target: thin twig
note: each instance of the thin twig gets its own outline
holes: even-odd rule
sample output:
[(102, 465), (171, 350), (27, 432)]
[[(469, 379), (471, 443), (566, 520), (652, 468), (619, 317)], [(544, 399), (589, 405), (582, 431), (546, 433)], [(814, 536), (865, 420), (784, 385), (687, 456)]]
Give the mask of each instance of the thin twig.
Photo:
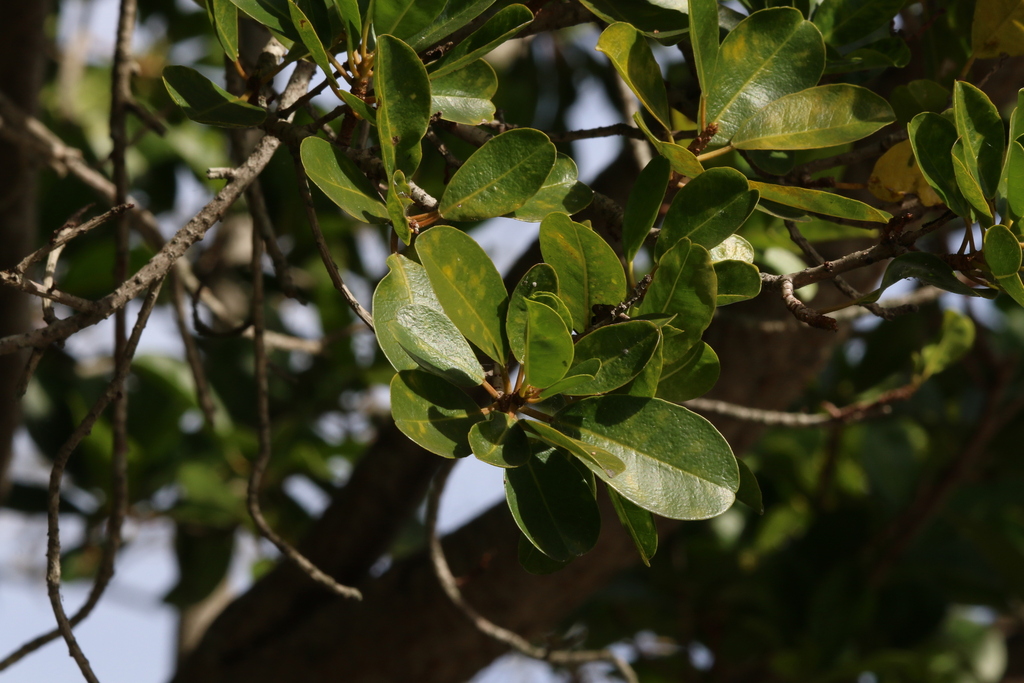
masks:
[(587, 651), (554, 650), (535, 646), (516, 633), (497, 625), (482, 615), (465, 600), (447, 561), (436, 527), (440, 498), (455, 462), (448, 460), (438, 470), (428, 497), (426, 522), (431, 560), (439, 583), (451, 601), (471, 622), (481, 633), (510, 647), (527, 656), (563, 666), (575, 666), (591, 662), (604, 661), (612, 663), (629, 683), (637, 683), (638, 679), (631, 666), (623, 659), (607, 649)]
[(40, 260), (54, 250), (65, 245), (74, 239), (104, 224), (111, 219), (120, 215), (129, 210), (134, 208), (134, 204), (119, 204), (106, 212), (83, 223), (71, 220), (55, 232), (47, 244), (25, 257), (12, 271), (23, 275), (31, 265)]
[(256, 388), (259, 451), (250, 471), (247, 498), (248, 510), (259, 532), (270, 541), (288, 558), (315, 581), (342, 597), (361, 599), (362, 595), (359, 590), (339, 583), (321, 570), (295, 548), (276, 533), (265, 520), (260, 506), (259, 495), (263, 477), (271, 456), (271, 432), (269, 410), (269, 396), (266, 347), (264, 339), (265, 322), (264, 317), (264, 296), (262, 266), (263, 240), (259, 231), (254, 230), (252, 234), (253, 243), (252, 264), (253, 289), (252, 304), (252, 314), (254, 333), (254, 369)]
[(246, 197), (253, 222), (253, 229), (261, 233), (265, 241), (267, 252), (270, 256), (279, 285), (283, 293), (290, 298), (297, 298), (298, 294), (291, 273), (291, 268), (277, 241), (272, 221), (271, 222), (260, 180), (256, 179), (246, 190)]
[(176, 324), (186, 352), (186, 358), (191, 370), (196, 391), (197, 401), (203, 413), (206, 424), (212, 430), (215, 424), (216, 411), (200, 352), (194, 338), (188, 328), (186, 320), (185, 288), (177, 274), (172, 273), (173, 308)]
[(293, 154), (295, 170), (300, 192), (306, 209), (307, 218), (319, 253), (335, 288), (341, 293), (350, 307), (356, 314), (369, 328), (373, 330), (373, 319), (370, 313), (359, 302), (343, 281), (340, 272), (331, 255), (320, 227), (310, 191), (308, 179), (300, 159)]

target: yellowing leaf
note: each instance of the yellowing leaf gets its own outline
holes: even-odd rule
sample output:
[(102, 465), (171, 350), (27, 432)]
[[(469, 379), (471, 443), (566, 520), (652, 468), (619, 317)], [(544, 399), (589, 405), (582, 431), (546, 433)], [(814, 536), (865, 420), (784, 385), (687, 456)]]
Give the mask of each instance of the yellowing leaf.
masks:
[(1004, 53), (1013, 56), (1024, 54), (1024, 0), (977, 0), (972, 29), (972, 57), (983, 59), (995, 58)]
[(911, 142), (906, 140), (892, 147), (876, 162), (868, 183), (868, 189), (875, 197), (887, 202), (897, 202), (906, 194), (915, 194), (926, 207), (942, 204), (942, 200), (935, 192), (924, 177), (914, 157)]

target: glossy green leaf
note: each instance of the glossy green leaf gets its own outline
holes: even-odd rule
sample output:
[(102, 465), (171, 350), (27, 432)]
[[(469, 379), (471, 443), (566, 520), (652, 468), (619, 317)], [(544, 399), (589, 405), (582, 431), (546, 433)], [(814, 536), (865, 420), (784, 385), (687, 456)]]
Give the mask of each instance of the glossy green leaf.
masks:
[(376, 57), (374, 69), (378, 108), (376, 119), (381, 145), (381, 153), (388, 175), (400, 169), (408, 176), (412, 175), (418, 167), (422, 156), (421, 141), (426, 132), (431, 114), (431, 97), (430, 84), (424, 67), (416, 53), (407, 45), (397, 38), (386, 35), (378, 35)]
[(987, 265), (998, 283), (1019, 305), (1024, 306), (1024, 286), (1019, 273), (1022, 261), (1021, 245), (1016, 236), (1005, 225), (996, 225), (986, 230), (984, 241), (984, 254)]
[(507, 131), (490, 139), (467, 159), (454, 175), (442, 195), (438, 208), (441, 215), (452, 220), (469, 221), (504, 215), (520, 208), (541, 189), (555, 163), (557, 150), (544, 133), (533, 129), (521, 128)]
[(531, 458), (531, 448), (527, 435), (518, 420), (501, 411), (492, 411), (484, 420), (473, 425), (469, 433), (469, 443), (476, 458), (491, 465), (504, 468), (518, 467), (524, 464)]
[[(935, 343), (927, 345), (922, 349), (920, 359), (920, 377), (922, 381), (943, 371), (957, 362), (964, 357), (974, 344), (975, 336), (975, 326), (970, 317), (948, 308), (944, 313), (942, 326), (939, 340)], [(1017, 248), (1019, 261), (1020, 248), (1018, 243)]]
[(198, 123), (229, 128), (249, 128), (262, 124), (266, 117), (266, 111), (260, 107), (250, 104), (240, 97), (233, 96), (209, 80), (197, 71), (186, 66), (167, 66), (163, 72), (164, 84), (171, 98), (184, 112), (188, 118)]
[(632, 261), (647, 237), (659, 215), (665, 196), (672, 169), (668, 159), (659, 156), (653, 158), (641, 172), (633, 186), (625, 207), (622, 224), (623, 253), (627, 262)]
[(570, 369), (566, 376), (540, 393), (540, 398), (545, 399), (558, 394), (573, 395), (576, 388), (591, 382), (600, 371), (602, 364), (599, 359), (594, 358), (583, 362)]
[(952, 268), (936, 255), (925, 252), (911, 252), (895, 258), (888, 265), (879, 288), (861, 298), (857, 303), (868, 303), (876, 301), (884, 290), (903, 279), (915, 278), (922, 282), (944, 290), (963, 295), (987, 298), (993, 298), (998, 294), (994, 290), (974, 289), (962, 283), (956, 276)]
[(509, 214), (508, 217), (523, 221), (536, 222), (543, 220), (551, 212), (561, 212), (571, 215), (580, 211), (591, 203), (594, 191), (578, 180), (578, 170), (576, 164), (571, 157), (558, 152), (555, 163), (541, 187), (525, 204)]
[(553, 268), (549, 264), (541, 263), (532, 267), (522, 278), (510, 295), (507, 313), (506, 331), (511, 350), (516, 359), (522, 362), (524, 358), (525, 346), (525, 333), (527, 321), (527, 310), (526, 301), (537, 293), (546, 292), (557, 295), (558, 289), (558, 279)]
[(821, 35), (814, 25), (804, 19), (800, 11), (793, 8), (779, 7), (754, 12), (727, 35), (720, 48), (714, 77), (707, 95), (707, 121), (719, 124), (719, 130), (711, 144), (716, 147), (725, 144), (746, 120), (772, 102), (784, 96), (816, 85), (823, 71), (825, 60), (825, 50)]
[(985, 198), (991, 199), (995, 194), (1001, 173), (1005, 143), (1004, 125), (998, 111), (984, 92), (967, 82), (958, 80), (954, 85), (953, 100), (956, 128), (964, 147), (964, 158), (967, 168), (972, 176), (977, 179)]
[[(982, 188), (977, 177), (970, 171), (970, 161), (967, 157), (968, 152), (965, 150), (963, 138), (959, 138), (954, 144), (951, 151), (954, 173), (959, 190), (968, 203), (974, 210), (980, 219), (984, 217), (991, 219), (992, 211), (987, 202)], [(992, 223), (989, 219), (986, 223)]]
[(518, 557), (521, 566), (529, 573), (537, 575), (547, 575), (560, 570), (569, 564), (572, 560), (564, 561), (557, 561), (542, 553), (525, 535), (519, 534)]
[(416, 249), (434, 290), (445, 312), (469, 341), (494, 360), (503, 364), (508, 357), (509, 349), (504, 327), (507, 310), (508, 300), (501, 276), (483, 249), (468, 235), (450, 226), (434, 226), (420, 235), (416, 241)]
[(664, 2), (644, 0), (632, 0), (625, 2), (618, 0), (580, 0), (584, 6), (606, 23), (625, 22), (631, 24), (649, 36), (656, 37), (662, 40), (676, 40), (688, 31), (688, 20), (679, 3)]
[(371, 108), (368, 103), (349, 92), (341, 89), (339, 93), (346, 104), (348, 104), (359, 117), (368, 121), (373, 125), (376, 126), (377, 113), (375, 109)]
[(703, 330), (710, 324), (716, 306), (717, 284), (714, 268), (708, 250), (699, 245), (692, 244), (686, 237), (679, 241), (662, 256), (644, 300), (639, 310), (643, 314), (658, 313), (677, 314), (676, 323), (688, 329)]
[(887, 36), (844, 55), (838, 59), (829, 59), (826, 63), (824, 74), (828, 75), (887, 68), (892, 67), (903, 68), (908, 64), (911, 58), (911, 50), (903, 38), (896, 36)]
[(895, 116), (886, 100), (868, 89), (848, 84), (832, 84), (814, 87), (782, 97), (768, 104), (741, 124), (731, 141), (733, 146), (740, 149), (781, 149), (785, 150), (814, 149), (839, 145), (862, 139), (895, 120)]
[(675, 403), (679, 403), (704, 395), (716, 384), (720, 374), (720, 364), (717, 356), (711, 347), (699, 339), (694, 340), (692, 333), (672, 328), (664, 328), (663, 347), (663, 369), (657, 392), (658, 397)]
[(662, 346), (659, 342), (652, 357), (644, 366), (638, 375), (621, 387), (611, 393), (651, 398), (656, 395), (663, 368)]
[(889, 23), (901, 9), (906, 0), (823, 0), (814, 13), (813, 22), (820, 30), (826, 42), (837, 47), (841, 47), (860, 40)]
[(939, 114), (928, 112), (924, 112), (915, 116), (908, 126), (909, 138), (920, 169), (925, 178), (936, 193), (949, 208), (960, 216), (968, 217), (970, 213), (969, 205), (958, 187), (951, 150), (958, 137), (955, 124)]
[(300, 148), (300, 156), (307, 175), (333, 202), (357, 220), (373, 223), (387, 222), (389, 218), (387, 207), (380, 199), (377, 191), (366, 177), (342, 151), (324, 139), (316, 137), (307, 137), (302, 142)]
[(346, 26), (354, 27), (358, 30), (362, 26), (363, 20), (358, 0), (334, 0), (334, 5), (341, 19), (345, 22)]
[(1024, 145), (1019, 141), (1014, 141), (1009, 145), (1004, 174), (1005, 178), (1007, 214), (1006, 220), (1010, 220), (1017, 224), (1024, 216)]
[(707, 94), (711, 86), (719, 49), (719, 20), (717, 0), (689, 0), (690, 41), (694, 57), (694, 66), (702, 92), (701, 101), (703, 114), (703, 106), (706, 102)]
[(410, 304), (399, 309), (392, 320), (387, 323), (393, 336), (411, 358), (423, 368), (459, 386), (469, 387), (481, 385), (484, 380), (483, 371), (472, 349), (452, 322), (443, 313), (428, 305)]
[(753, 247), (750, 242), (741, 236), (733, 234), (720, 244), (714, 247), (709, 252), (713, 263), (728, 260), (735, 260), (750, 263), (754, 263), (755, 252)]
[(890, 95), (889, 100), (899, 123), (908, 124), (918, 114), (924, 112), (932, 112), (939, 113), (945, 110), (948, 105), (950, 94), (949, 90), (933, 80), (923, 79), (918, 79), (904, 85), (899, 85), (895, 87)]
[(752, 264), (736, 260), (724, 260), (713, 263), (717, 281), (717, 289), (716, 306), (723, 306), (755, 298), (761, 291), (761, 279), (759, 269)]
[(440, 112), (441, 119), (469, 125), (477, 125), (493, 120), (495, 108), (491, 100), (497, 90), (498, 82), (493, 68), (486, 61), (477, 60), (460, 69), (431, 80), (431, 112)]
[(754, 181), (750, 181), (751, 188), (758, 190), (762, 199), (816, 214), (861, 221), (886, 223), (893, 217), (889, 213), (882, 211), (862, 202), (834, 193), (792, 186), (782, 186)]
[(540, 243), (545, 262), (551, 264), (558, 276), (560, 298), (565, 302), (573, 316), (573, 327), (578, 333), (588, 329), (593, 314), (592, 306), (596, 304), (618, 305), (626, 296), (625, 276), (618, 258), (608, 244), (594, 232), (585, 226), (574, 222), (565, 214), (555, 212), (543, 220), (540, 229)]
[(654, 57), (646, 38), (629, 23), (612, 23), (602, 32), (596, 48), (607, 55), (618, 73), (644, 106), (662, 125), (666, 130), (671, 131), (671, 120), (666, 92), (660, 68)]
[(408, 214), (408, 209), (414, 202), (411, 197), (411, 191), (404, 173), (400, 170), (396, 170), (393, 175), (386, 198), (386, 209), (394, 230), (403, 243), (407, 245), (411, 243), (412, 235), (412, 229), (409, 223)]
[(658, 547), (658, 536), (654, 518), (651, 513), (619, 495), (614, 489), (609, 489), (609, 496), (618, 517), (621, 523), (633, 541), (645, 565), (649, 567), (651, 558), (655, 555)]
[(231, 2), (249, 16), (270, 29), (292, 40), (301, 42), (298, 34), (291, 22), (288, 4), (288, 0), (231, 0)]
[(487, 20), (482, 26), (445, 53), (442, 58), (430, 66), (431, 78), (437, 78), (456, 70), (482, 57), (518, 33), (533, 20), (533, 12), (523, 4), (512, 4), (500, 10)]
[(438, 16), (446, 4), (446, 0), (374, 0), (372, 6), (374, 31), (379, 36), (388, 34), (403, 41), (419, 33), (424, 26), (429, 26)]
[(597, 468), (608, 477), (614, 477), (624, 471), (625, 465), (619, 458), (601, 447), (584, 443), (565, 434), (545, 422), (533, 420), (527, 421), (522, 421), (522, 426), (547, 444), (564, 450), (583, 462), (591, 469)]
[(537, 292), (530, 296), (530, 299), (543, 304), (555, 311), (563, 322), (567, 330), (572, 331), (572, 315), (565, 303), (556, 295), (549, 292), (542, 291)]
[(340, 89), (340, 85), (333, 74), (334, 68), (329, 58), (328, 52), (321, 40), (312, 20), (306, 15), (295, 0), (288, 0), (288, 6), (291, 22), (297, 31), (302, 43), (307, 49), (313, 61), (324, 73), (327, 79), (335, 88)]
[(741, 227), (757, 205), (759, 194), (756, 190), (752, 190), (745, 176), (734, 169), (722, 167), (711, 169), (693, 179), (677, 192), (665, 217), (655, 250), (655, 259), (660, 260), (666, 252), (683, 238), (709, 249), (719, 244)]
[(975, 10), (972, 28), (972, 57), (978, 59), (987, 59), (996, 58), (1005, 53), (1012, 57), (1024, 54), (1024, 3), (1019, 0), (978, 0), (975, 4)]
[(230, 61), (237, 61), (239, 56), (238, 49), (238, 24), (237, 7), (229, 0), (207, 0), (206, 5), (208, 15), (215, 29), (219, 42)]
[(575, 374), (575, 368), (592, 359), (599, 359), (602, 365), (591, 382), (573, 388), (574, 395), (589, 395), (605, 393), (621, 387), (639, 374), (654, 355), (661, 337), (660, 328), (649, 321), (633, 320), (628, 322), (608, 325), (600, 328), (583, 337), (576, 343), (574, 358), (568, 373)]
[(474, 424), (485, 418), (471, 398), (458, 388), (438, 376), (419, 370), (407, 370), (395, 375), (391, 383), (390, 399), (392, 414), (399, 430), (420, 446), (431, 452), (448, 458), (463, 457), (471, 454), (468, 439), (469, 432)]
[(584, 554), (595, 545), (600, 532), (600, 513), (588, 482), (565, 454), (556, 449), (539, 453), (522, 466), (505, 471), (505, 488), (508, 505), (517, 524), (525, 536), (546, 555), (557, 561), (565, 561)]
[(737, 462), (740, 474), (740, 483), (739, 488), (736, 494), (736, 500), (748, 506), (760, 515), (764, 515), (764, 507), (762, 495), (759, 484), (755, 476), (744, 460), (737, 458)]
[(432, 24), (426, 24), (414, 35), (409, 37), (406, 42), (415, 50), (421, 51), (467, 25), (486, 10), (493, 4), (494, 0), (449, 0)]
[(719, 515), (732, 505), (740, 483), (738, 467), (728, 443), (708, 421), (684, 408), (662, 400), (612, 395), (585, 399), (570, 405), (556, 414), (553, 424), (583, 442), (606, 449), (624, 461), (627, 470), (611, 479), (597, 467), (594, 473), (628, 500), (656, 514), (673, 519), (705, 519)]
[(694, 154), (682, 145), (667, 142), (660, 139), (652, 133), (644, 121), (642, 116), (638, 111), (633, 118), (635, 124), (645, 135), (650, 143), (658, 150), (659, 154), (665, 157), (669, 162), (673, 171), (685, 176), (693, 178), (700, 174), (705, 170)]
[(441, 305), (433, 291), (425, 269), (419, 264), (400, 254), (393, 254), (388, 257), (389, 272), (378, 284), (373, 296), (372, 309), (375, 325), (375, 332), (379, 345), (396, 371), (418, 369), (420, 365), (407, 354), (392, 332), (390, 325), (400, 309), (409, 304), (416, 304), (429, 307), (439, 312), (443, 312)]
[(526, 385), (542, 389), (547, 387), (562, 379), (569, 367), (573, 357), (573, 340), (562, 319), (555, 310), (542, 303), (527, 299), (525, 302), (527, 310), (527, 323), (524, 338), (524, 353), (523, 364)]

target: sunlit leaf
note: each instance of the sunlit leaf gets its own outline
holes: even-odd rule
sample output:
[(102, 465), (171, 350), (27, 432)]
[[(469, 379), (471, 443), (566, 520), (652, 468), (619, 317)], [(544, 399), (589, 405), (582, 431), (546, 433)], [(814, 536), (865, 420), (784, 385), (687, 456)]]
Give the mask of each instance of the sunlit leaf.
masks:
[(669, 107), (665, 88), (660, 69), (644, 36), (630, 24), (620, 22), (608, 26), (602, 33), (596, 48), (607, 55), (618, 73), (644, 106), (662, 125), (667, 130), (671, 130)]
[(406, 42), (415, 50), (420, 51), (426, 48), (467, 25), (486, 10), (493, 4), (494, 0), (449, 0), (440, 13), (432, 23), (423, 25), (417, 33), (409, 37)]
[(728, 260), (735, 260), (750, 263), (754, 263), (755, 252), (753, 247), (748, 240), (739, 235), (730, 235), (730, 236), (720, 244), (710, 249), (709, 253), (713, 263)]
[(583, 462), (592, 469), (597, 468), (608, 477), (613, 477), (624, 471), (625, 465), (619, 458), (601, 447), (585, 443), (567, 435), (545, 422), (532, 420), (522, 422), (524, 428), (531, 432), (547, 444), (564, 450)]
[(573, 358), (573, 341), (570, 333), (562, 319), (555, 310), (542, 303), (527, 299), (525, 302), (527, 310), (527, 321), (524, 339), (524, 353), (523, 364), (526, 384), (534, 387), (543, 389), (562, 379), (568, 369)]
[(541, 263), (533, 266), (522, 278), (510, 295), (507, 315), (506, 330), (511, 350), (516, 359), (522, 362), (524, 357), (525, 347), (525, 333), (527, 321), (527, 310), (526, 301), (542, 291), (557, 295), (558, 289), (558, 280), (554, 270), (551, 266), (545, 263)]
[(690, 41), (694, 57), (694, 64), (702, 94), (702, 115), (708, 92), (711, 86), (719, 51), (719, 17), (717, 0), (689, 0)]
[(628, 322), (604, 326), (581, 338), (576, 344), (572, 365), (568, 372), (574, 375), (576, 367), (594, 358), (602, 363), (593, 381), (574, 387), (574, 395), (590, 395), (604, 393), (619, 388), (638, 375), (652, 358), (660, 340), (661, 334), (657, 326), (649, 321), (634, 320)]
[(419, 264), (400, 254), (393, 254), (388, 257), (389, 272), (378, 284), (373, 296), (372, 313), (374, 318), (377, 341), (385, 355), (396, 370), (410, 370), (419, 368), (419, 364), (407, 354), (392, 332), (390, 326), (398, 311), (406, 305), (413, 304), (427, 306), (439, 312), (443, 312), (441, 305), (433, 291), (425, 269)]
[(792, 186), (782, 186), (754, 181), (750, 181), (751, 188), (758, 190), (762, 199), (816, 214), (861, 221), (885, 223), (892, 218), (891, 214), (874, 208), (862, 202), (837, 194), (824, 191)]
[(215, 28), (218, 39), (227, 57), (232, 61), (237, 61), (239, 56), (238, 49), (238, 24), (237, 7), (229, 0), (207, 0), (206, 5), (208, 15)]
[(405, 245), (411, 244), (412, 230), (408, 217), (408, 210), (414, 202), (411, 197), (411, 190), (404, 173), (400, 170), (396, 170), (389, 185), (386, 201), (387, 212), (396, 233)]
[(655, 257), (657, 261), (673, 246), (684, 238), (707, 249), (715, 247), (741, 227), (757, 205), (760, 193), (751, 189), (745, 176), (734, 169), (724, 167), (711, 169), (694, 178), (677, 193), (665, 217), (655, 250)]
[(243, 12), (268, 28), (294, 41), (302, 42), (291, 21), (288, 5), (288, 0), (230, 0)]
[(717, 284), (714, 268), (708, 250), (699, 245), (693, 244), (686, 237), (679, 241), (662, 256), (644, 300), (639, 310), (643, 314), (656, 313), (678, 314), (676, 323), (689, 329), (703, 330), (710, 324), (716, 306)]
[(431, 114), (431, 96), (429, 80), (420, 59), (410, 47), (397, 38), (380, 34), (377, 39), (377, 48), (374, 72), (374, 80), (379, 106), (376, 119), (381, 145), (381, 155), (389, 175), (395, 170), (401, 170), (410, 177), (418, 167), (422, 156), (421, 141), (426, 132)]
[(515, 35), (533, 20), (533, 12), (524, 5), (514, 4), (503, 8), (487, 20), (482, 26), (445, 53), (443, 57), (429, 67), (431, 78), (436, 78), (456, 70), (482, 57)]
[(558, 153), (553, 167), (539, 190), (525, 204), (509, 214), (508, 217), (520, 220), (535, 222), (541, 221), (551, 212), (561, 212), (571, 215), (580, 211), (590, 204), (593, 197), (593, 191), (583, 183), (578, 181), (578, 170), (576, 164), (571, 157)]
[(970, 215), (970, 209), (957, 184), (951, 150), (958, 137), (955, 125), (943, 116), (929, 112), (924, 112), (915, 116), (908, 126), (909, 139), (922, 174), (946, 206), (959, 215), (966, 217)]
[(431, 112), (440, 112), (442, 119), (470, 125), (476, 125), (493, 120), (495, 108), (491, 99), (497, 90), (498, 82), (493, 68), (486, 61), (477, 60), (460, 69), (431, 81)]
[(956, 128), (964, 147), (963, 160), (967, 169), (978, 182), (985, 198), (990, 199), (995, 195), (1001, 173), (1005, 143), (1004, 125), (997, 109), (983, 92), (971, 84), (959, 80), (954, 84), (953, 100)]
[(403, 41), (415, 35), (425, 26), (429, 26), (437, 17), (446, 4), (446, 0), (374, 0), (372, 5), (374, 30), (378, 36), (389, 34)]
[(705, 170), (694, 154), (681, 145), (664, 141), (653, 135), (645, 123), (641, 114), (637, 112), (633, 118), (635, 123), (661, 155), (668, 159), (673, 171), (682, 175), (693, 178), (699, 175)]
[(904, 140), (891, 148), (876, 161), (868, 182), (868, 189), (875, 197), (887, 202), (898, 202), (907, 194), (915, 194), (924, 206), (934, 206), (943, 202), (925, 178), (914, 156), (911, 140)]
[(306, 46), (314, 62), (324, 73), (328, 81), (336, 88), (340, 88), (339, 84), (333, 74), (334, 68), (330, 61), (329, 56), (314, 24), (295, 0), (288, 0), (288, 7), (291, 20), (300, 37), (302, 44)]
[(742, 261), (734, 260), (725, 260), (714, 263), (717, 285), (716, 306), (723, 306), (754, 298), (760, 293), (761, 287), (760, 273), (756, 266)]
[(377, 191), (366, 177), (342, 151), (326, 140), (316, 137), (308, 137), (301, 142), (300, 155), (305, 171), (314, 184), (336, 204), (354, 218), (361, 221), (376, 223), (387, 222), (389, 218), (387, 207), (380, 199)]
[(624, 210), (622, 230), (623, 250), (626, 261), (632, 261), (647, 237), (659, 215), (664, 199), (672, 169), (668, 160), (663, 157), (654, 157), (641, 172), (633, 186)]
[(450, 319), (441, 312), (427, 305), (411, 304), (399, 309), (392, 320), (387, 323), (394, 338), (419, 366), (459, 386), (471, 387), (480, 385), (484, 380), (483, 371), (472, 349)]

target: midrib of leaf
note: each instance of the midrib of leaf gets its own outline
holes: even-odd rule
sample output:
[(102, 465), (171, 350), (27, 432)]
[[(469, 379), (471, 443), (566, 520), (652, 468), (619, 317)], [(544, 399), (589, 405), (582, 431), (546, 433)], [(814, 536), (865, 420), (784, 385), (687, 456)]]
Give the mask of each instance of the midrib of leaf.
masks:
[(521, 166), (526, 163), (540, 152), (540, 147), (532, 152), (514, 166), (504, 173), (494, 178), (492, 182), (487, 183), (475, 191), (456, 201), (449, 202), (449, 206), (455, 206), (457, 209), (459, 204), (463, 204), (469, 202), (487, 189), (487, 187), (495, 185), (508, 176)]
[[(687, 263), (693, 250), (693, 246), (692, 244), (681, 264), (671, 284), (671, 288), (669, 294), (665, 303), (668, 304), (673, 300), (675, 291), (679, 290), (679, 283), (683, 275)], [(665, 312), (664, 310), (659, 312)]]
[(734, 199), (723, 205), (721, 207), (718, 211), (713, 214), (706, 220), (702, 222), (685, 234), (680, 237), (682, 238), (688, 238), (693, 234), (711, 222), (725, 214), (727, 210), (731, 208), (735, 204), (745, 198), (744, 194), (740, 193), (734, 197)]
[(398, 16), (396, 20), (391, 25), (386, 33), (391, 31), (400, 25), (402, 21), (408, 13), (413, 6), (416, 0), (410, 0), (403, 11)]

